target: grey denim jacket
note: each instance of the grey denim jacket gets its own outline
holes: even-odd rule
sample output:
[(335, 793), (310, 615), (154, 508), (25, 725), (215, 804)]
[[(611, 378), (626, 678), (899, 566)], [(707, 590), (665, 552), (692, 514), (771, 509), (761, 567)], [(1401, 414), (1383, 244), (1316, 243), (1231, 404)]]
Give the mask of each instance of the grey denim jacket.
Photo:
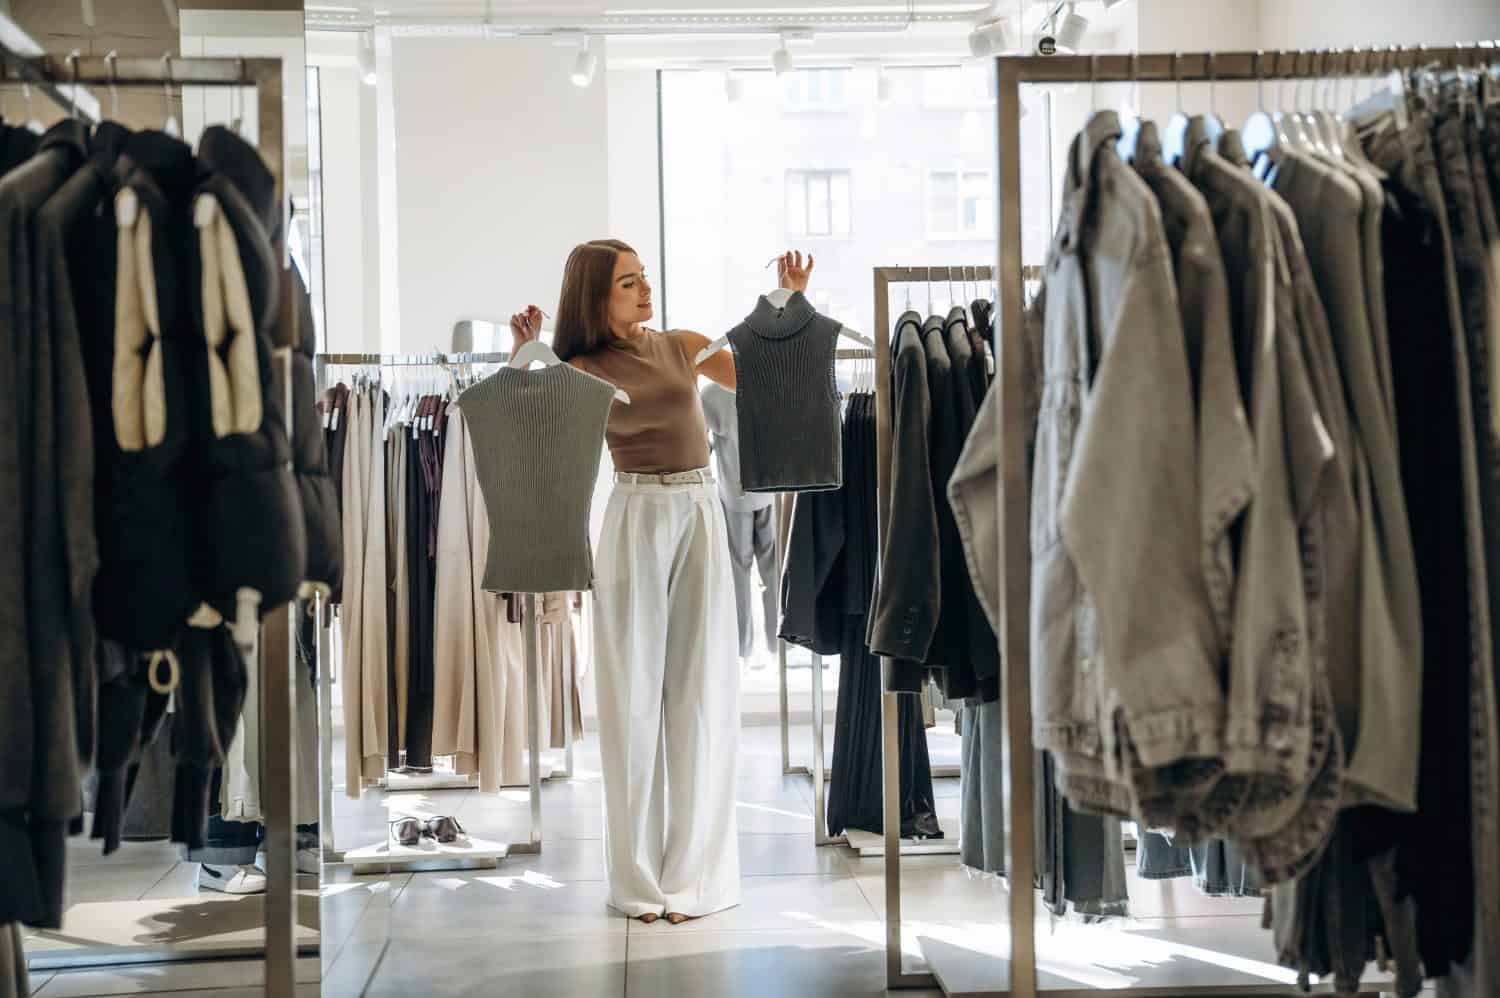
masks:
[(1039, 344), (1040, 368), (1026, 379), (1041, 389), (1028, 416), (1035, 416), (1031, 541), (1032, 567), (1031, 641), (1035, 740), (1058, 761), (1060, 789), (1083, 810), (1130, 811), (1133, 772), (1218, 755), (1225, 714), (1218, 653), (1221, 641), (1202, 559), (1195, 399), (1169, 249), (1155, 196), (1115, 152), (1121, 126), (1114, 112), (1096, 113), (1071, 147), (1063, 206), (1028, 335)]

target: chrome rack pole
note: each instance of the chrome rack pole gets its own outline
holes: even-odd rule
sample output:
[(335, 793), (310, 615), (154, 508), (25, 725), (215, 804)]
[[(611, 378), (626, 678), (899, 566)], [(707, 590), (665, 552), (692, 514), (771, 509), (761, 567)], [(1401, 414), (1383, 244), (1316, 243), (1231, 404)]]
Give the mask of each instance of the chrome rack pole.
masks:
[[(790, 763), (790, 725), (787, 642), (777, 637), (777, 660), (779, 691), (779, 719), (782, 763), (784, 775), (809, 775), (808, 767)], [(784, 568), (784, 560), (790, 529), (790, 514), (786, 508), (785, 493), (776, 493), (774, 504), (776, 523), (775, 571), (778, 586), (780, 586)]]
[(561, 774), (563, 778), (572, 779), (574, 775), (573, 711), (574, 681), (576, 670), (574, 664), (573, 609), (574, 593), (564, 593), (564, 614), (560, 634), (562, 669), (561, 683), (563, 692), (563, 730), (565, 753), (565, 772)]
[(529, 841), (523, 846), (519, 844), (510, 848), (512, 853), (539, 854), (542, 846), (542, 819), (540, 765), (540, 744), (539, 633), (540, 625), (537, 594), (526, 593), (524, 607), (524, 649), (527, 691), (527, 726), (529, 765), (530, 829)]

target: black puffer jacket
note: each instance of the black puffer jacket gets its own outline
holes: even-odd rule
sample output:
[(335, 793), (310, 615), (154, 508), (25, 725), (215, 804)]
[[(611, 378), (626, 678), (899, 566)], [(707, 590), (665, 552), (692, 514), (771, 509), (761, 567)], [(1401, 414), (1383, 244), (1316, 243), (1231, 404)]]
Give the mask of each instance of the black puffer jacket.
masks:
[(230, 618), (235, 612), (237, 590), (248, 586), (260, 592), (262, 614), (295, 597), (306, 561), (306, 533), (294, 478), (282, 399), (274, 392), (270, 332), (278, 312), (278, 264), (269, 233), (229, 174), (250, 169), (266, 171), (255, 150), (232, 133), (216, 129), (234, 140), (200, 145), (198, 182), (193, 207), (195, 267), (191, 311), (196, 329), (189, 362), (198, 473), (194, 523), (199, 589), (204, 600)]
[(327, 587), (326, 596), (340, 590), (342, 571), (342, 525), (338, 500), (330, 470), (320, 415), (314, 364), (316, 337), (311, 300), (297, 267), (283, 268), (282, 318), (275, 336), (277, 344), (292, 343), (293, 403), (293, 461), (305, 519), (307, 538), (307, 565), (303, 580)]
[(110, 345), (108, 433), (95, 435), (101, 449), (99, 473), (107, 485), (96, 497), (103, 504), (96, 510), (101, 566), (95, 582), (94, 605), (99, 636), (139, 650), (171, 647), (198, 601), (193, 573), (188, 496), (190, 418), (184, 352), (194, 333), (187, 286), (193, 280), (191, 204), (195, 168), (189, 147), (164, 133), (147, 131), (129, 136), (115, 164), (117, 236), (112, 341)]
[[(341, 580), (342, 536), (341, 521), (319, 418), (313, 361), (316, 351), (316, 337), (310, 296), (297, 268), (282, 266), (277, 259), (278, 313), (270, 332), (273, 347), (292, 347), (293, 397), (293, 465), (302, 506), (307, 542), (307, 559), (302, 580), (320, 584), (337, 591)], [(274, 180), (256, 153), (239, 136), (219, 125), (204, 130), (199, 149), (199, 160), (231, 181), (271, 238), (273, 248), (284, 238)], [(275, 366), (274, 389), (278, 403), (285, 399), (279, 364)]]

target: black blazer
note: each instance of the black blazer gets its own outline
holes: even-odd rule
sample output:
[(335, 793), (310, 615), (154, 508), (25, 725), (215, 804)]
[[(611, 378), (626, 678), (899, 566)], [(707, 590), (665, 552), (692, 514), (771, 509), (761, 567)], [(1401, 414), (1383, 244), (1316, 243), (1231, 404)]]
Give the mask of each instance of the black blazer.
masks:
[(870, 621), (869, 644), (871, 651), (888, 658), (884, 672), (885, 688), (890, 691), (919, 692), (937, 623), (940, 594), (937, 513), (929, 451), (931, 407), (928, 361), (918, 314), (909, 310), (898, 319), (894, 336), (892, 372), (893, 425), (892, 435), (890, 515), (884, 523), (879, 577)]

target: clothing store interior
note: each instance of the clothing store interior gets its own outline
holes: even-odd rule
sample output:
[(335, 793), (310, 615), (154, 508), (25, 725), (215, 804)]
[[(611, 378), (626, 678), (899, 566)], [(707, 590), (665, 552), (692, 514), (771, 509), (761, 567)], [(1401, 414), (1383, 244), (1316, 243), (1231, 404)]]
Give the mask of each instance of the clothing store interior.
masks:
[(1485, 0), (1322, 0), (826, 0), (0, 0), (0, 327), (7, 339), (0, 548), (15, 550), (0, 624), (0, 996), (489, 995), (1083, 996), (1500, 995), (1500, 409), (1500, 4)]

